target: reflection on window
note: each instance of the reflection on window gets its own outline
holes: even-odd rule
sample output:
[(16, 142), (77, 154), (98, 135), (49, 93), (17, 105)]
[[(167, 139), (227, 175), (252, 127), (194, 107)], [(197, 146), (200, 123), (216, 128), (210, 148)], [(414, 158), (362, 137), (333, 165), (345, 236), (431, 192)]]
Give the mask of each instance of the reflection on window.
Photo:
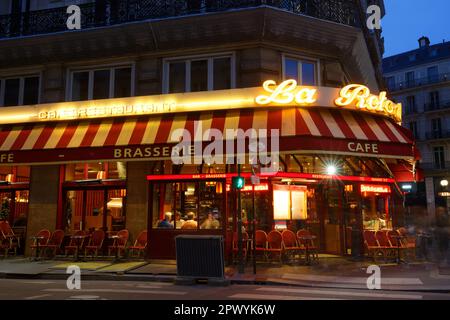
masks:
[(86, 163), (66, 164), (66, 172), (65, 179), (66, 181), (87, 180), (94, 180), (99, 179), (106, 180), (110, 179), (119, 180), (126, 180), (126, 164), (123, 162), (92, 162), (90, 163)]
[(208, 61), (206, 60), (200, 60), (198, 61), (192, 61), (191, 66), (191, 92), (203, 91), (207, 91), (208, 89)]
[(94, 80), (93, 95), (93, 99), (105, 99), (109, 97), (110, 95), (110, 70), (98, 70), (94, 72)]

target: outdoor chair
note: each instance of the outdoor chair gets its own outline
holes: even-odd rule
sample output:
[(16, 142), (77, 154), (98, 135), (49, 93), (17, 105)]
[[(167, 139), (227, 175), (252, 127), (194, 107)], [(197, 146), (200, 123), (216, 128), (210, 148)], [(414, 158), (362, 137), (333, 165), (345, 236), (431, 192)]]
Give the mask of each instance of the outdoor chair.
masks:
[(396, 254), (397, 247), (392, 244), (389, 239), (386, 231), (378, 230), (380, 231), (376, 231), (375, 235), (380, 247), (384, 254), (384, 257), (385, 261), (389, 258), (395, 258)]
[(408, 250), (407, 246), (406, 245), (402, 240), (403, 239), (399, 239), (396, 237), (400, 236), (400, 233), (394, 230), (389, 230), (391, 231), (386, 231), (386, 234), (393, 247), (396, 248), (397, 251), (400, 250), (400, 253), (396, 253), (396, 254), (400, 254), (400, 259), (402, 253)]
[(85, 248), (85, 256), (89, 255), (87, 254), (90, 253), (94, 253), (90, 256), (92, 257), (97, 257), (99, 252), (102, 248), (105, 237), (105, 232), (102, 230), (95, 230), (91, 235), (89, 243)]
[(138, 258), (140, 257), (141, 251), (145, 256), (145, 251), (147, 247), (148, 237), (147, 229), (143, 231), (141, 231), (135, 241), (133, 246), (130, 246), (128, 249), (131, 257), (136, 251), (138, 254)]
[(121, 250), (124, 254), (125, 253), (127, 242), (128, 244), (129, 235), (129, 231), (125, 229), (121, 230), (117, 233), (118, 238), (116, 239), (115, 240), (113, 245), (108, 246), (108, 256), (111, 256), (112, 251), (113, 252), (115, 253), (120, 257)]
[(384, 258), (384, 251), (381, 249), (379, 244), (376, 238), (375, 231), (368, 230), (364, 230), (363, 234), (365, 249), (366, 247), (366, 252), (368, 256), (373, 258), (375, 262), (376, 262), (379, 255), (382, 255)]
[(264, 257), (264, 260), (267, 260), (267, 251), (268, 247), (267, 238), (267, 234), (265, 231), (261, 230), (256, 230), (255, 233), (255, 254), (262, 253)]
[[(78, 250), (83, 250), (86, 243), (86, 238), (78, 238), (80, 239), (71, 238), (69, 244), (65, 246), (64, 251), (65, 256), (73, 255), (74, 256), (78, 256)], [(74, 236), (86, 236), (86, 232), (81, 230), (75, 232)]]
[[(249, 241), (248, 243), (249, 237), (249, 236), (247, 232), (243, 232), (242, 235), (242, 246), (244, 261), (247, 261), (247, 257), (249, 248), (248, 249)], [(233, 241), (232, 245), (233, 251), (233, 258), (235, 258), (238, 254), (238, 236), (237, 232), (234, 232), (233, 235)]]
[(15, 253), (17, 252), (17, 248), (20, 248), (20, 237), (15, 234), (13, 230), (8, 221), (0, 221), (0, 229), (2, 233), (3, 231), (4, 236), (9, 240), (10, 244), (10, 249), (14, 249)]
[(283, 251), (290, 260), (294, 260), (298, 256), (300, 259), (302, 251), (303, 252), (305, 252), (305, 248), (304, 246), (300, 246), (297, 240), (297, 238), (294, 232), (290, 230), (285, 230), (281, 233), (282, 237)]
[(45, 255), (48, 251), (52, 251), (52, 257), (57, 256), (55, 255), (61, 251), (61, 247), (64, 239), (65, 233), (63, 230), (55, 230), (51, 236), (47, 244), (43, 245), (42, 248), (41, 255)]
[[(298, 230), (296, 235), (298, 239), (299, 243), (299, 245), (308, 249), (308, 254), (311, 254), (312, 258), (317, 261), (319, 258), (318, 254), (319, 250), (315, 243), (314, 238), (313, 240), (313, 235), (309, 230), (303, 229), (299, 229), (301, 230)], [(306, 239), (303, 237), (308, 237), (311, 239)]]
[(405, 237), (401, 239), (401, 240), (404, 247), (406, 248), (407, 254), (414, 258), (416, 257), (416, 238), (417, 237), (408, 235), (406, 228), (402, 227), (397, 230), (397, 232), (401, 235)]
[(277, 256), (278, 254), (280, 264), (282, 262), (283, 246), (282, 242), (283, 242), (281, 233), (279, 231), (273, 230), (272, 231), (271, 230), (267, 236), (267, 238), (268, 248), (266, 249), (268, 254), (273, 258), (273, 256)]
[(14, 251), (14, 255), (17, 255), (17, 249), (20, 248), (20, 238), (15, 235), (11, 227), (10, 226), (8, 221), (0, 221), (0, 236), (1, 246), (0, 246), (2, 250), (5, 250), (5, 258), (7, 257), (9, 252), (12, 250)]
[[(45, 245), (47, 245), (49, 240), (51, 236), (51, 232), (46, 229), (42, 229), (44, 230), (41, 230), (37, 233), (36, 238), (31, 246), (30, 245), (31, 251), (31, 255), (33, 256), (37, 256), (42, 253), (41, 249), (43, 249)], [(37, 250), (41, 251), (38, 254)]]

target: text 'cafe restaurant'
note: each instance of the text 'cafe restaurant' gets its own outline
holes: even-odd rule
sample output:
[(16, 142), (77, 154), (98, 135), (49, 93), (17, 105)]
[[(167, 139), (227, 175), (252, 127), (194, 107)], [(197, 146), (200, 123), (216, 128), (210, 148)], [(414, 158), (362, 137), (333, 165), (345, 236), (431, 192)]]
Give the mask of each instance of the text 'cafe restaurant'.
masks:
[[(233, 136), (225, 135), (225, 131), (254, 129), (268, 134), (264, 141), (277, 142), (279, 153), (272, 163), (276, 168), (275, 172), (267, 172), (246, 162), (241, 167), (242, 175), (247, 178), (242, 195), (242, 217), (245, 228), (249, 228), (253, 213), (256, 220), (256, 228), (268, 232), (275, 228), (308, 229), (317, 236), (321, 251), (341, 255), (351, 253), (351, 230), (394, 228), (403, 225), (403, 197), (397, 183), (415, 180), (415, 163), (417, 156), (412, 135), (399, 125), (401, 118), (401, 105), (388, 100), (385, 93), (374, 94), (363, 85), (350, 85), (344, 88), (314, 87), (301, 87), (292, 79), (279, 84), (268, 80), (262, 87), (229, 90), (36, 105), (32, 106), (1, 108), (0, 113), (1, 128), (0, 137), (1, 184), (2, 204), (10, 207), (9, 223), (26, 220), (28, 238), (41, 228), (64, 229), (68, 235), (77, 231), (101, 229), (114, 232), (125, 228), (129, 230), (133, 241), (142, 230), (148, 229), (148, 258), (174, 258), (174, 236), (181, 234), (224, 234), (229, 254), (237, 219), (236, 192), (230, 186), (232, 177), (236, 175), (235, 148), (223, 150), (228, 143), (239, 145)], [(192, 138), (190, 152), (198, 147), (228, 161), (173, 163), (171, 156), (185, 138), (178, 133), (185, 132)], [(252, 186), (250, 176), (259, 174), (259, 183)], [(172, 213), (163, 224), (167, 211)], [(250, 143), (244, 141), (246, 151)]]

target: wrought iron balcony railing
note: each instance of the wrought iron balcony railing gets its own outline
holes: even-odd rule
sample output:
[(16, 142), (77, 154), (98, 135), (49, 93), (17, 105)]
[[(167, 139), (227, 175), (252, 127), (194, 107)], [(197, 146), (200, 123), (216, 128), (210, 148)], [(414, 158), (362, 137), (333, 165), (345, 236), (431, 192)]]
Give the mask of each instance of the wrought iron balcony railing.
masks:
[[(361, 13), (356, 0), (186, 0), (104, 0), (81, 5), (81, 23), (82, 29), (86, 29), (139, 21), (213, 12), (217, 12), (245, 8), (267, 6), (273, 7), (298, 14), (302, 14), (342, 24), (354, 26), (360, 26)], [(0, 15), (0, 38), (9, 38), (58, 32), (67, 30), (66, 22), (68, 17), (66, 7), (26, 12), (19, 14)]]
[(445, 131), (441, 130), (442, 131), (434, 131), (426, 132), (426, 139), (429, 140), (435, 140), (446, 139), (450, 139), (450, 129), (449, 131)]
[(421, 78), (419, 78), (411, 79), (406, 81), (398, 82), (394, 82), (388, 83), (388, 88), (391, 92), (403, 90), (417, 87), (427, 85), (436, 84), (444, 82), (450, 81), (450, 73), (443, 73), (435, 75)]

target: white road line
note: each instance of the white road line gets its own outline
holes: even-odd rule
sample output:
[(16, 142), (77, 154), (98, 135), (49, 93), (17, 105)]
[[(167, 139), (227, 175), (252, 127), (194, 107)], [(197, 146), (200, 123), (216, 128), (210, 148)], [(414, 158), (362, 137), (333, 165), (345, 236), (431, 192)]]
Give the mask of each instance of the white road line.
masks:
[[(281, 277), (284, 279), (300, 280), (309, 281), (323, 282), (338, 283), (366, 284), (367, 278), (361, 277), (352, 277), (336, 276), (314, 275), (290, 274), (285, 274)], [(382, 277), (381, 283), (387, 285), (423, 285), (423, 282), (418, 278), (386, 278)]]
[(34, 284), (45, 285), (50, 284), (54, 284), (57, 282), (51, 281), (26, 281), (21, 280), (17, 281), (17, 282), (25, 284)]
[(341, 299), (323, 298), (315, 298), (307, 296), (298, 296), (276, 295), (254, 294), (239, 293), (241, 294), (235, 294), (231, 296), (229, 296), (229, 298), (240, 299), (246, 299), (265, 300), (339, 300)]
[(23, 298), (26, 300), (32, 300), (48, 297), (53, 295), (50, 294), (42, 294), (44, 295), (40, 295), (28, 297)]
[(268, 287), (262, 287), (255, 290), (260, 291), (280, 292), (306, 294), (323, 295), (340, 296), (344, 296), (365, 298), (371, 298), (394, 299), (398, 299), (419, 300), (424, 298), (420, 295), (408, 294), (381, 293), (376, 291), (366, 292), (355, 292), (332, 290), (304, 289), (290, 288)]
[(188, 293), (186, 292), (175, 291), (155, 290), (132, 290), (124, 289), (126, 290), (118, 289), (84, 289), (73, 291), (75, 290), (61, 289), (45, 289), (41, 291), (48, 292), (68, 292), (66, 293), (73, 292), (78, 292), (82, 293), (87, 292), (110, 293), (122, 293), (143, 294), (155, 294), (176, 295), (185, 295)]

